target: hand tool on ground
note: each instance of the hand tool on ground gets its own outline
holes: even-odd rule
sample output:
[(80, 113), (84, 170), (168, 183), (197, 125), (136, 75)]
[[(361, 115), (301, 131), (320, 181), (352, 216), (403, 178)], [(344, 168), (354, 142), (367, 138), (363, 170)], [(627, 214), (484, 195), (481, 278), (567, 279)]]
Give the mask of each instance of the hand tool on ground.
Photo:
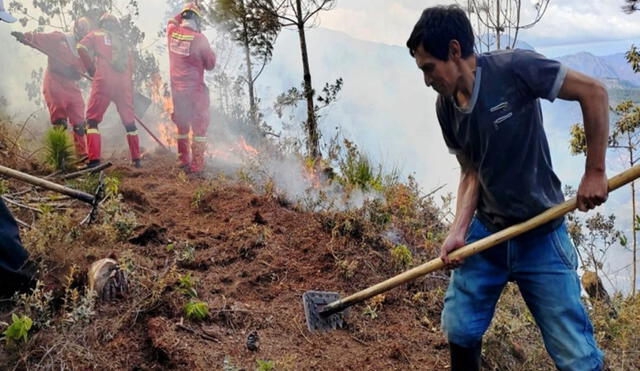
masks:
[(7, 176), (42, 188), (63, 194), (90, 204), (92, 208), (91, 212), (85, 220), (88, 220), (89, 225), (95, 219), (100, 201), (104, 198), (104, 194), (103, 173), (100, 174), (99, 184), (98, 185), (95, 194), (93, 195), (67, 187), (61, 185), (47, 180), (0, 165), (0, 175)]
[[(146, 111), (151, 103), (151, 100), (137, 91), (134, 91), (134, 111), (136, 112), (134, 116), (135, 119), (160, 146), (167, 152), (171, 152), (153, 133), (141, 120), (138, 115), (143, 115)], [(37, 46), (25, 40), (24, 39), (23, 43), (37, 50), (51, 58), (58, 60), (60, 62), (65, 62), (48, 54)], [(92, 77), (84, 73), (81, 73), (81, 76), (90, 81), (94, 81)]]
[[(439, 257), (430, 261), (415, 267), (375, 285), (368, 287), (341, 300), (338, 292), (308, 291), (303, 294), (303, 303), (307, 325), (309, 331), (325, 331), (344, 326), (344, 310), (367, 299), (444, 267), (444, 263)], [(492, 247), (538, 227), (562, 216), (576, 209), (578, 204), (575, 197), (553, 207), (526, 221), (512, 226), (479, 240), (464, 246), (452, 252), (449, 257), (453, 259), (459, 258), (463, 259)], [(608, 184), (609, 193), (631, 182), (640, 177), (640, 165), (637, 165), (609, 179)]]

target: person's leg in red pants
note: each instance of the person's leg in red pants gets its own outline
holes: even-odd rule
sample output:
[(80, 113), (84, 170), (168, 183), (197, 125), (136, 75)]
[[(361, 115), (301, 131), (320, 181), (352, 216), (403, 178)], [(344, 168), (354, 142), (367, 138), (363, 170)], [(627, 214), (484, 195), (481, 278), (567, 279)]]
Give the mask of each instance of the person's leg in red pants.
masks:
[(195, 100), (197, 109), (194, 110), (194, 119), (192, 123), (193, 138), (192, 147), (192, 156), (191, 171), (194, 173), (200, 173), (204, 171), (205, 156), (207, 145), (207, 138), (206, 136), (210, 120), (209, 107), (209, 97), (208, 90), (198, 95)]
[(173, 97), (172, 95), (173, 101), (174, 111), (172, 115), (172, 119), (176, 125), (178, 133), (177, 140), (177, 144), (179, 167), (185, 170), (190, 170), (191, 163), (190, 150), (190, 141), (189, 137), (190, 131), (190, 123), (194, 116), (194, 112), (195, 108), (192, 103), (192, 98), (185, 94), (174, 92)]
[(85, 108), (83, 98), (79, 91), (70, 95), (67, 104), (67, 115), (72, 128), (75, 148), (77, 157), (81, 158), (87, 156), (87, 148), (85, 132), (84, 112)]
[(125, 127), (127, 133), (126, 137), (130, 152), (131, 160), (134, 166), (138, 168), (141, 167), (141, 156), (139, 144), (139, 139), (135, 122), (135, 114), (133, 102), (133, 88), (130, 82), (123, 79), (120, 85), (120, 88), (113, 92), (112, 99), (116, 106), (123, 124)]
[(88, 103), (86, 118), (87, 118), (87, 141), (89, 162), (88, 167), (96, 166), (100, 163), (101, 151), (101, 138), (98, 128), (98, 124), (102, 121), (104, 113), (110, 104), (110, 96), (106, 86), (98, 85), (94, 83)]

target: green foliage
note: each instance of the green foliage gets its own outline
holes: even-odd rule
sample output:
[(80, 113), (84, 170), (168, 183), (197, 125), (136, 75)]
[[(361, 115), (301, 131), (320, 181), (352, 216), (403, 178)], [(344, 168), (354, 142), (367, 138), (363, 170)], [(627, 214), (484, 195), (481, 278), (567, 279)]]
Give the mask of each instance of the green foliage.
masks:
[(635, 45), (632, 45), (630, 49), (625, 55), (627, 61), (631, 66), (635, 73), (640, 73), (640, 53)]
[(366, 155), (360, 152), (355, 144), (345, 139), (344, 142), (346, 152), (344, 158), (340, 160), (339, 165), (341, 175), (337, 180), (346, 187), (358, 188), (367, 191), (371, 190), (380, 191), (383, 189), (383, 179), (381, 166), (375, 169)]
[(198, 210), (201, 209), (203, 199), (207, 192), (207, 188), (203, 186), (199, 186), (196, 190), (192, 198), (191, 205), (192, 209)]
[(182, 276), (178, 280), (178, 288), (181, 293), (189, 297), (198, 297), (197, 292), (195, 289), (195, 283), (192, 277), (190, 272), (189, 272)]
[(45, 145), (46, 155), (45, 162), (57, 170), (67, 170), (71, 165), (74, 158), (72, 141), (70, 135), (65, 129), (54, 127), (48, 130), (45, 135)]
[(121, 180), (116, 176), (108, 176), (104, 178), (104, 183), (105, 197), (117, 197), (119, 193), (119, 187), (121, 183)]
[(257, 360), (257, 366), (256, 371), (271, 371), (275, 370), (275, 366), (273, 362), (268, 360)]
[(35, 287), (31, 292), (19, 294), (16, 299), (16, 308), (22, 308), (25, 314), (32, 319), (34, 326), (38, 328), (46, 328), (51, 326), (54, 314), (52, 306), (53, 302), (53, 292), (51, 289), (47, 290), (42, 281), (38, 280)]
[(400, 244), (391, 249), (391, 256), (395, 267), (399, 269), (406, 269), (413, 265), (413, 256), (411, 252), (407, 246)]
[(121, 241), (127, 241), (131, 236), (135, 228), (138, 224), (137, 219), (135, 214), (126, 208), (126, 205), (122, 202), (122, 198), (119, 194), (117, 197), (108, 199), (103, 205), (103, 222), (116, 230), (118, 239)]
[(189, 319), (201, 321), (207, 318), (209, 314), (208, 304), (204, 302), (200, 301), (191, 300), (186, 304), (184, 308), (185, 316)]
[(66, 185), (71, 188), (82, 191), (86, 193), (93, 194), (95, 193), (99, 184), (99, 174), (88, 174), (88, 175), (81, 177), (69, 180)]
[(8, 345), (13, 342), (17, 342), (21, 340), (26, 343), (28, 339), (28, 333), (32, 326), (32, 319), (25, 315), (19, 316), (14, 313), (12, 316), (12, 322), (9, 326), (3, 333), (3, 334)]
[(368, 317), (372, 320), (378, 318), (378, 312), (382, 309), (382, 305), (386, 299), (385, 295), (380, 294), (380, 295), (375, 296), (370, 299), (366, 302), (366, 306), (361, 315)]
[(222, 24), (231, 35), (233, 40), (244, 47), (248, 48), (252, 56), (257, 58), (259, 63), (267, 63), (271, 58), (274, 44), (277, 36), (280, 30), (280, 25), (276, 15), (259, 6), (258, 2), (254, 0), (217, 0), (213, 9), (209, 14), (211, 20)]
[(363, 311), (363, 315), (368, 317), (373, 320), (374, 318), (375, 320), (378, 316), (377, 311), (369, 305), (367, 305)]
[(575, 155), (580, 154), (586, 154), (586, 136), (584, 128), (581, 124), (577, 123), (572, 125), (570, 131), (570, 141), (569, 145), (571, 154)]

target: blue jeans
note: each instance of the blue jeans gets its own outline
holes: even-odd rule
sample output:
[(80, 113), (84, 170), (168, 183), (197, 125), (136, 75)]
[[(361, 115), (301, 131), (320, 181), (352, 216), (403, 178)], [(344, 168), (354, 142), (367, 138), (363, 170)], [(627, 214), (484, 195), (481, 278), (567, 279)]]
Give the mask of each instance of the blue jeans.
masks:
[[(546, 348), (559, 370), (602, 370), (603, 354), (596, 344), (593, 335), (593, 328), (582, 302), (580, 282), (577, 273), (577, 255), (564, 224), (546, 234), (520, 236), (465, 259), (462, 265), (453, 271), (445, 299), (442, 315), (442, 327), (449, 341), (464, 347), (471, 347), (477, 345), (490, 324), (498, 300), (507, 282), (515, 281), (542, 334)], [(481, 222), (474, 217), (467, 236), (467, 243), (481, 239), (491, 234)]]

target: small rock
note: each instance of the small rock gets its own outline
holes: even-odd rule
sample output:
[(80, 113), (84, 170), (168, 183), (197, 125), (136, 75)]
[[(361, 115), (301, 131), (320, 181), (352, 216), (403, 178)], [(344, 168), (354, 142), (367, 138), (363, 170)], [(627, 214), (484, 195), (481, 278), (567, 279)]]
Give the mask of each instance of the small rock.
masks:
[(248, 350), (253, 351), (257, 351), (259, 347), (259, 337), (257, 331), (254, 330), (248, 335), (246, 345)]

